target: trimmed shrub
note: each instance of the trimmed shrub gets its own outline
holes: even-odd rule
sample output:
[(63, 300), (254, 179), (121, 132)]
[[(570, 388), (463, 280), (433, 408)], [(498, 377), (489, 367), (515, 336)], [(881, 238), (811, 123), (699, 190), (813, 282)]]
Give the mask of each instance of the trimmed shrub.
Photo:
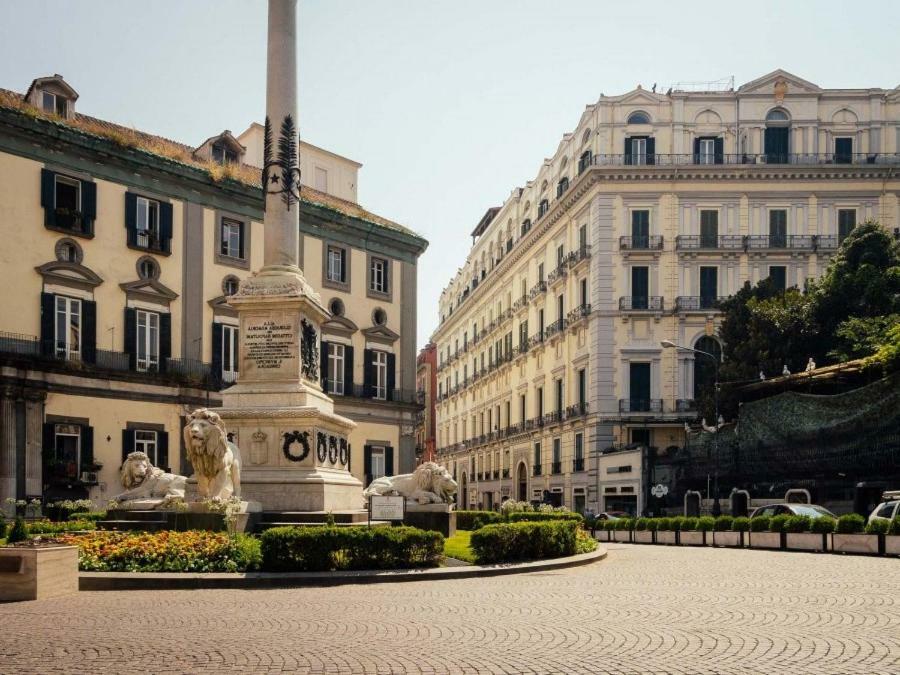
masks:
[(810, 531), (814, 533), (830, 533), (834, 532), (836, 525), (835, 519), (828, 516), (823, 516), (811, 520)]
[(714, 525), (714, 530), (722, 532), (731, 530), (733, 525), (734, 519), (732, 516), (726, 515), (721, 515), (715, 518)]
[(680, 531), (697, 531), (698, 517), (686, 517), (681, 520), (680, 527)]
[(786, 531), (785, 528), (787, 522), (792, 516), (785, 514), (780, 514), (769, 519), (769, 531), (777, 533), (782, 533)]
[(862, 533), (865, 528), (865, 519), (859, 514), (854, 513), (840, 516), (837, 521), (835, 532), (841, 534), (853, 534)]
[(643, 531), (647, 530), (648, 518), (642, 517), (636, 520), (634, 527), (635, 530), (639, 531)]
[(618, 519), (607, 519), (602, 522), (602, 529), (608, 531), (612, 531), (618, 529), (617, 527)]
[(888, 535), (900, 535), (900, 516), (896, 516), (890, 521), (890, 525), (888, 531)]
[(887, 534), (892, 521), (877, 519), (866, 524), (865, 531), (868, 534)]
[(488, 524), (499, 522), (503, 520), (502, 514), (491, 511), (457, 511), (457, 528), (464, 530), (476, 530)]
[(574, 555), (577, 549), (576, 545), (578, 526), (576, 522), (571, 520), (558, 520), (546, 522), (525, 522), (493, 524), (474, 532), (471, 539), (471, 547), (475, 554), (477, 562), (483, 564), (499, 563), (520, 560), (530, 560)]
[(750, 532), (764, 532), (769, 531), (770, 522), (771, 518), (768, 516), (757, 516), (749, 520)]
[(657, 531), (672, 531), (672, 519), (668, 517), (662, 517), (658, 519)]
[(7, 535), (7, 543), (13, 543), (26, 541), (29, 537), (26, 525), (24, 519), (20, 517), (17, 517), (12, 528), (9, 531)]
[(561, 520), (571, 520), (579, 522), (583, 521), (583, 517), (580, 513), (572, 512), (556, 511), (558, 512), (513, 512), (508, 514), (507, 520), (510, 522), (531, 522)]
[(670, 529), (673, 531), (680, 531), (684, 529), (684, 525), (685, 517), (681, 516), (675, 516), (670, 519)]
[(750, 519), (746, 517), (740, 516), (742, 517), (735, 517), (732, 523), (731, 527), (732, 531), (743, 532), (747, 532), (750, 528)]
[(710, 516), (705, 516), (697, 519), (697, 523), (696, 528), (699, 531), (708, 532), (713, 531), (716, 522), (714, 518)]
[(106, 519), (107, 515), (107, 511), (78, 511), (70, 514), (68, 520), (71, 521), (88, 521), (95, 522)]
[(61, 521), (55, 522), (48, 520), (40, 520), (28, 523), (27, 527), (29, 534), (59, 534), (68, 532), (85, 531), (91, 531), (96, 529), (96, 522), (84, 521)]
[(634, 529), (635, 520), (632, 518), (621, 518), (615, 521), (615, 529), (621, 531), (626, 531)]
[(783, 532), (794, 533), (802, 533), (810, 531), (812, 520), (809, 516), (801, 515), (793, 515), (788, 518), (784, 525)]
[(287, 572), (374, 569), (388, 569), (436, 566), (443, 556), (444, 540), (440, 533), (409, 527), (318, 527), (280, 527), (267, 530), (260, 537), (263, 566), (264, 571)]
[(659, 525), (659, 519), (655, 518), (648, 518), (647, 521), (647, 525), (646, 529), (649, 531), (656, 531)]

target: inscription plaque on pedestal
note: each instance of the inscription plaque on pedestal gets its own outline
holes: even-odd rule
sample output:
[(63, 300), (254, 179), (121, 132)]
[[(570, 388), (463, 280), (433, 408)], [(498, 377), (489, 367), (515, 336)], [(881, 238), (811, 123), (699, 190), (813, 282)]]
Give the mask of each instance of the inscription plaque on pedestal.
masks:
[(299, 337), (294, 318), (273, 314), (266, 316), (252, 316), (247, 318), (241, 330), (241, 379), (280, 379), (297, 377), (299, 370)]

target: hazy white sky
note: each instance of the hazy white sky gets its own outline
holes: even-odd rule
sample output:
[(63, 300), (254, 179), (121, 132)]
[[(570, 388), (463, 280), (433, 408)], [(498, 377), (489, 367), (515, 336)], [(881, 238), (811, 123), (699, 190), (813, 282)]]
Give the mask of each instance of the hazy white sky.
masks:
[[(777, 1), (731, 2), (555, 0), (300, 0), (300, 126), (303, 139), (363, 162), (358, 193), (362, 206), (420, 232), (432, 244), (420, 260), (418, 344), (424, 344), (437, 323), (437, 297), (466, 257), (471, 241), (468, 235), (488, 207), (501, 204), (511, 190), (534, 176), (542, 161), (600, 93), (622, 94), (635, 86), (721, 79), (733, 75), (738, 85), (780, 67), (825, 87), (892, 87), (900, 84), (900, 1)], [(237, 133), (264, 116), (266, 2), (262, 0), (0, 0), (0, 87), (23, 92), (33, 77), (60, 72), (79, 92), (80, 111), (195, 145), (226, 127)]]

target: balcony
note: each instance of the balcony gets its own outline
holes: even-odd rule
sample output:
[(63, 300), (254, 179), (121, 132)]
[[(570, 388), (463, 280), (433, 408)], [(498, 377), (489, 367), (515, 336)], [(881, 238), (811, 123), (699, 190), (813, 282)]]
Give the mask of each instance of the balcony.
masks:
[(581, 403), (573, 405), (567, 407), (565, 416), (567, 420), (571, 419), (575, 419), (583, 416), (587, 414), (588, 408), (588, 403)]
[(545, 328), (544, 335), (545, 339), (548, 339), (564, 331), (566, 326), (566, 319), (560, 319), (550, 324)]
[(584, 458), (577, 458), (573, 460), (573, 472), (584, 472)]
[(814, 237), (811, 235), (751, 235), (746, 238), (748, 251), (755, 250), (777, 250), (810, 251), (814, 250)]
[(678, 399), (675, 403), (675, 411), (679, 413), (691, 413), (697, 411), (697, 407), (696, 402), (692, 399)]
[(571, 268), (579, 267), (579, 264), (586, 260), (590, 259), (591, 255), (591, 247), (587, 244), (583, 244), (577, 249), (569, 253), (567, 257), (567, 262)]
[[(593, 156), (591, 164), (598, 167), (609, 166), (624, 166), (646, 164), (658, 166), (753, 165), (795, 165), (799, 166), (852, 164), (857, 165), (900, 166), (900, 153), (855, 153), (759, 154), (744, 153), (734, 154), (716, 154), (712, 155), (688, 153), (678, 154), (657, 154), (639, 156), (620, 154), (601, 154)], [(643, 162), (638, 161), (638, 157), (644, 158)]]
[(528, 303), (528, 295), (523, 295), (513, 303), (512, 307), (512, 311), (516, 312), (526, 307)]
[(534, 335), (529, 338), (528, 343), (528, 348), (530, 349), (538, 346), (543, 345), (544, 339), (544, 333), (542, 332)]
[(620, 236), (619, 243), (620, 250), (625, 251), (655, 251), (662, 250), (663, 246), (663, 235), (652, 235), (650, 236)]
[(663, 413), (663, 401), (660, 399), (619, 399), (619, 413)]
[(562, 280), (568, 275), (568, 266), (564, 259), (548, 276), (547, 282), (549, 286), (553, 286), (557, 282)]
[(546, 425), (559, 424), (563, 419), (563, 414), (562, 410), (558, 410), (551, 412), (547, 413), (543, 416), (544, 424)]
[(542, 474), (542, 468), (540, 464), (535, 464), (533, 467), (533, 476), (541, 476)]
[(509, 469), (503, 469), (502, 472), (502, 477), (505, 478), (509, 478), (510, 472), (509, 474)]
[(717, 236), (689, 235), (680, 235), (676, 237), (676, 250), (721, 250), (728, 251), (743, 250), (745, 246), (744, 237), (740, 235), (721, 235)]
[(720, 311), (721, 303), (729, 298), (726, 296), (678, 296), (676, 299), (676, 312), (683, 312)]
[(558, 461), (551, 464), (551, 472), (554, 476), (562, 473), (562, 461)]
[(566, 321), (568, 326), (570, 327), (588, 317), (591, 312), (591, 304), (583, 304), (573, 309), (568, 313)]
[(497, 480), (498, 479), (500, 478), (500, 471), (495, 469), (494, 471), (493, 469), (493, 479)]
[(619, 301), (619, 310), (628, 312), (639, 311), (663, 311), (664, 303), (663, 298), (659, 296), (622, 296)]
[(546, 292), (547, 288), (547, 282), (542, 280), (537, 283), (529, 292), (529, 300), (533, 301), (542, 294)]
[(416, 390), (416, 403), (420, 405), (425, 405), (425, 400), (426, 392), (423, 390)]
[(127, 246), (165, 254), (171, 253), (171, 240), (167, 238), (161, 238), (159, 234), (152, 230), (127, 229)]

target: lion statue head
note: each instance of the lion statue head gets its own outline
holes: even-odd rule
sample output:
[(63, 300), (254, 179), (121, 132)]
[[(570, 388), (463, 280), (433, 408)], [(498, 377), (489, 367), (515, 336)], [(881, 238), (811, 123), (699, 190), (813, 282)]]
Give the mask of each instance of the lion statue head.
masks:
[(136, 451), (128, 454), (121, 468), (121, 483), (127, 491), (142, 484), (154, 475), (163, 473), (162, 470), (153, 466), (148, 456), (144, 452)]
[(196, 473), (209, 478), (215, 477), (221, 469), (222, 464), (227, 448), (227, 436), (224, 424), (218, 414), (206, 408), (202, 408), (195, 411), (188, 417), (188, 421), (183, 431), (186, 450), (190, 461)]
[(455, 495), (458, 489), (458, 485), (448, 470), (433, 462), (426, 462), (417, 467), (414, 472), (416, 487), (421, 490), (432, 492), (442, 498), (445, 503), (452, 503)]

